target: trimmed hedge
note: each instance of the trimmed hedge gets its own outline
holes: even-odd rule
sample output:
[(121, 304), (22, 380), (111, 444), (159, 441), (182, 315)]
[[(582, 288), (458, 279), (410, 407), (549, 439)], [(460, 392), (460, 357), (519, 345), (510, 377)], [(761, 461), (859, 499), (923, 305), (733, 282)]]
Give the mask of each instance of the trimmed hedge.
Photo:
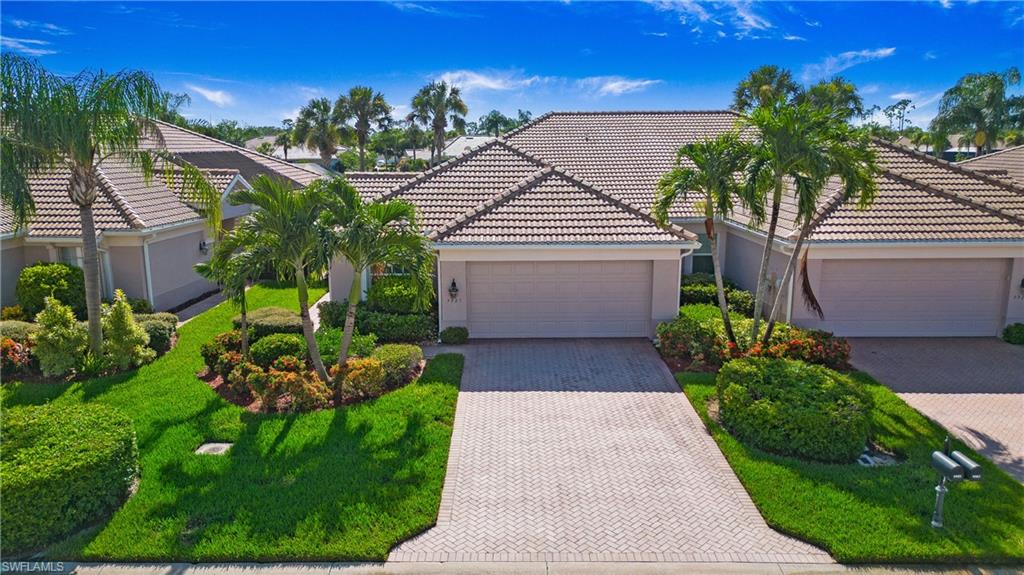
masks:
[(360, 333), (372, 333), (377, 335), (379, 341), (389, 343), (408, 342), (415, 343), (435, 339), (437, 323), (435, 316), (424, 314), (397, 314), (380, 312), (366, 311), (357, 314), (357, 325)]
[(176, 331), (176, 326), (157, 319), (148, 319), (137, 322), (140, 327), (149, 335), (149, 347), (158, 353), (165, 353), (170, 349), (172, 338)]
[(2, 553), (7, 556), (31, 551), (52, 543), (109, 514), (124, 501), (139, 472), (137, 447), (132, 419), (103, 404), (75, 405), (52, 405), (19, 407), (6, 410), (2, 423), (4, 448), (0, 456), (4, 503), (0, 511), (3, 526)]
[(253, 344), (250, 349), (250, 354), (253, 362), (262, 367), (267, 368), (277, 359), (284, 356), (292, 356), (304, 359), (308, 354), (305, 339), (300, 335), (288, 333), (274, 333), (260, 339)]
[(468, 340), (469, 335), (468, 328), (451, 326), (441, 331), (439, 337), (441, 343), (448, 344), (465, 344)]
[(134, 316), (137, 322), (152, 321), (159, 321), (168, 324), (172, 327), (176, 328), (179, 321), (178, 315), (168, 312), (158, 312), (154, 313), (135, 313)]
[(407, 314), (416, 312), (416, 305), (418, 292), (414, 284), (409, 278), (400, 276), (387, 276), (375, 279), (367, 291), (367, 307), (372, 310), (390, 313), (402, 313)]
[(21, 269), (16, 286), (17, 299), (25, 314), (32, 318), (45, 308), (44, 298), (52, 296), (62, 303), (70, 307), (79, 319), (86, 319), (86, 305), (84, 285), (84, 275), (81, 268), (58, 262), (43, 262)]
[(374, 350), (371, 357), (381, 362), (385, 375), (385, 385), (389, 388), (396, 388), (408, 382), (411, 378), (419, 364), (423, 359), (423, 352), (419, 346), (410, 344), (386, 344)]
[(1006, 326), (1003, 332), (1003, 339), (1007, 342), (1016, 345), (1024, 345), (1024, 323), (1015, 323)]
[[(252, 340), (254, 341), (274, 333), (302, 333), (302, 323), (299, 314), (290, 310), (279, 307), (266, 307), (254, 310), (248, 313), (247, 318)], [(241, 315), (233, 317), (233, 325), (237, 330), (241, 325)]]
[(724, 426), (741, 441), (756, 448), (773, 453), (829, 462), (850, 462), (856, 459), (866, 446), (870, 430), (871, 396), (858, 384), (848, 377), (826, 368), (795, 360), (766, 358), (744, 358), (730, 362), (721, 369), (716, 380), (720, 417)]
[(0, 321), (0, 336), (11, 339), (19, 343), (24, 344), (29, 343), (30, 337), (38, 332), (40, 328), (38, 324), (14, 320), (9, 320), (5, 321)]
[[(683, 276), (680, 291), (680, 305), (703, 304), (718, 305), (717, 292), (714, 276), (710, 274), (698, 273)], [(732, 282), (727, 279), (723, 278), (727, 304), (730, 310), (748, 317), (752, 316), (754, 303), (754, 295), (747, 291), (740, 289)]]
[[(322, 325), (315, 334), (321, 356), (325, 358), (325, 362), (336, 361), (339, 351), (340, 344), (343, 336), (343, 328), (335, 327), (328, 327)], [(376, 346), (377, 336), (373, 334), (361, 335), (357, 330), (354, 334), (349, 350), (349, 356), (364, 357), (369, 357)]]
[[(347, 310), (347, 300), (345, 301), (325, 301), (318, 304), (318, 308), (321, 326), (336, 328), (340, 328), (344, 327)], [(363, 304), (357, 304), (357, 317), (359, 309)]]

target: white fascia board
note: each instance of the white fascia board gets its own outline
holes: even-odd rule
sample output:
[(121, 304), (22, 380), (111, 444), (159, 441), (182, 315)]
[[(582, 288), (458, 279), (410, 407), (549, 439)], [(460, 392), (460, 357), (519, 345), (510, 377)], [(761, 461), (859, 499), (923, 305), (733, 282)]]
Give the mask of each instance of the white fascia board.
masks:
[(947, 241), (940, 242), (807, 242), (808, 249), (807, 255), (808, 259), (934, 259), (945, 258), (949, 259), (960, 258), (1024, 258), (1024, 241)]

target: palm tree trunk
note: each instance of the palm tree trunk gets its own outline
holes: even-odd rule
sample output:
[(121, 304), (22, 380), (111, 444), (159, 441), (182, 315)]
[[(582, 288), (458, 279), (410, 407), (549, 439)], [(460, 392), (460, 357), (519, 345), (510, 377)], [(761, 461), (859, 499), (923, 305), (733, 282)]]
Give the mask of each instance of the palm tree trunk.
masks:
[(315, 370), (323, 382), (328, 382), (329, 378), (318, 349), (312, 324), (309, 314), (309, 310), (308, 289), (302, 264), (298, 262), (295, 264), (296, 276), (296, 280), (303, 334), (305, 338), (312, 363)]
[(243, 286), (240, 302), (241, 332), (241, 353), (244, 359), (247, 361), (249, 360), (249, 344), (248, 331), (247, 308), (247, 301), (245, 293), (245, 286)]
[(339, 349), (339, 354), (338, 363), (339, 367), (344, 367), (348, 358), (348, 354), (354, 334), (357, 307), (361, 294), (361, 285), (362, 269), (355, 270), (348, 298), (348, 304), (342, 340)]
[(365, 171), (365, 143), (366, 137), (364, 133), (360, 133), (358, 137), (359, 141), (358, 143), (359, 147), (359, 161), (360, 171)]
[(783, 185), (782, 176), (777, 176), (773, 194), (769, 227), (759, 273), (754, 305), (751, 337), (751, 341), (757, 341), (764, 302), (767, 292), (769, 263), (778, 221)]
[(762, 340), (763, 346), (767, 346), (777, 320), (777, 315), (781, 304), (784, 291), (782, 288), (792, 277), (801, 252), (805, 237), (809, 232), (813, 218), (808, 217), (806, 222), (802, 225), (801, 230), (796, 242), (783, 276), (782, 281), (771, 310)]
[(708, 236), (712, 255), (713, 267), (719, 305), (723, 320), (724, 326), (729, 342), (736, 344), (736, 340), (731, 323), (727, 303), (718, 250), (717, 234), (714, 228), (714, 222), (712, 218), (707, 218), (705, 221), (706, 232)]
[(103, 339), (101, 319), (101, 296), (99, 262), (94, 219), (91, 205), (79, 205), (82, 230), (83, 252), (83, 268), (88, 322), (89, 342), (90, 353), (98, 357), (102, 352), (102, 343)]

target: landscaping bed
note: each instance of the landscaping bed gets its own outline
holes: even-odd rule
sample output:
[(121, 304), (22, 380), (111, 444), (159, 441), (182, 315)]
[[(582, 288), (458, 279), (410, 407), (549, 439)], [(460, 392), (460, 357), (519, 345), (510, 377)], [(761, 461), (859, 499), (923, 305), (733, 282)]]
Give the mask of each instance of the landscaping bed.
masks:
[[(417, 379), (378, 398), (353, 405), (304, 413), (252, 413), (225, 400), (195, 375), (204, 368), (199, 347), (230, 328), (236, 310), (225, 302), (181, 326), (176, 347), (141, 369), (85, 381), (57, 384), (12, 383), (2, 386), (3, 408), (52, 402), (56, 406), (101, 404), (116, 408), (133, 420), (136, 429), (141, 469), (138, 491), (107, 522), (79, 533), (44, 553), (49, 559), (107, 561), (246, 561), (383, 560), (393, 545), (433, 525), (437, 518), (462, 367), (461, 355), (443, 355), (431, 360)], [(273, 306), (297, 310), (295, 289), (255, 286), (248, 291), (250, 309)], [(209, 440), (234, 443), (225, 456), (197, 455), (193, 450)], [(310, 298), (319, 299), (324, 290), (310, 288)]]

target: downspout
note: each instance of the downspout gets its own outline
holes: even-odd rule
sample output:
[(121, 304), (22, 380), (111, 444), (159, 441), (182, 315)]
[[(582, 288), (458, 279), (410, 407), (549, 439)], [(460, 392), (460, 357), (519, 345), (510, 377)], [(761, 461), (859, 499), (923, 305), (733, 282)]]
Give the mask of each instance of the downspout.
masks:
[(438, 342), (440, 342), (440, 337), (441, 327), (444, 323), (443, 318), (444, 300), (441, 291), (442, 285), (441, 266), (441, 262), (438, 251), (435, 251), (435, 267), (436, 287), (435, 291), (438, 299), (438, 323), (437, 327), (438, 337)]
[(103, 273), (106, 285), (104, 287), (105, 296), (112, 299), (114, 294), (114, 286), (109, 249), (99, 249), (102, 258), (103, 266)]
[(151, 262), (149, 250), (149, 243), (155, 236), (151, 235), (143, 238), (143, 247), (144, 265), (145, 279), (147, 298), (151, 306), (155, 307), (155, 301), (153, 293), (153, 284), (151, 274)]

